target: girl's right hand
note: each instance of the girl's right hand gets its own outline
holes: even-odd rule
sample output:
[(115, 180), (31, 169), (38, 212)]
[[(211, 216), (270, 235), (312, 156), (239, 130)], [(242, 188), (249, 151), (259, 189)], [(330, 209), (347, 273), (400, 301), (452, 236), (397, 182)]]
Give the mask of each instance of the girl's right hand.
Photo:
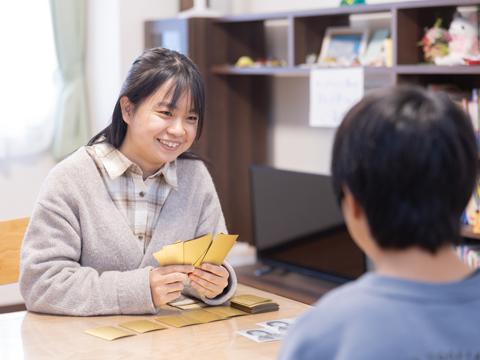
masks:
[(183, 282), (189, 281), (188, 274), (195, 270), (194, 266), (186, 265), (171, 265), (154, 269), (151, 271), (149, 276), (152, 299), (155, 307), (157, 307), (175, 299), (181, 295), (181, 290), (183, 290), (184, 286)]

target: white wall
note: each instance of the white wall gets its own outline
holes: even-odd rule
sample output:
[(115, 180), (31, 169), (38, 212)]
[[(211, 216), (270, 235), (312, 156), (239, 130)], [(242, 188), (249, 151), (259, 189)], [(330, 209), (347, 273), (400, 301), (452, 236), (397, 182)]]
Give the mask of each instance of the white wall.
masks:
[(121, 76), (123, 80), (127, 74), (129, 69), (134, 61), (144, 51), (144, 21), (151, 20), (155, 20), (174, 17), (178, 12), (179, 8), (179, 4), (178, 0), (120, 0), (120, 29), (122, 45), (121, 48)]
[(101, 1), (89, 0), (88, 7), (87, 63), (86, 70), (91, 128), (91, 135), (96, 134), (108, 124), (114, 106), (122, 83), (121, 76), (121, 48), (120, 25), (120, 2), (117, 0), (103, 0)]
[(173, 17), (178, 13), (179, 5), (178, 0), (105, 0), (99, 1), (89, 0), (89, 28), (87, 58), (87, 74), (89, 89), (89, 94), (92, 134), (96, 134), (108, 125), (117, 98), (124, 80), (133, 62), (144, 51), (144, 21)]

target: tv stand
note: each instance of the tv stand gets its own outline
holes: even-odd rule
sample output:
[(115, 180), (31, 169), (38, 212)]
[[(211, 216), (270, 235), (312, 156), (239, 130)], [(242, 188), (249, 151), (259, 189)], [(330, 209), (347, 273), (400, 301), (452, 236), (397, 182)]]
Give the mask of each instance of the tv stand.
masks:
[(263, 290), (301, 302), (311, 305), (315, 303), (319, 298), (329, 291), (339, 286), (340, 284), (301, 274), (274, 267), (271, 267), (271, 271), (267, 272), (263, 272), (261, 276), (254, 275), (255, 271), (266, 267), (264, 264), (258, 263), (257, 264), (243, 267), (235, 267), (235, 272), (239, 283), (254, 287)]
[(260, 269), (255, 269), (253, 272), (254, 275), (258, 277), (259, 277), (272, 272), (275, 268), (274, 267), (269, 265), (266, 265), (259, 268)]

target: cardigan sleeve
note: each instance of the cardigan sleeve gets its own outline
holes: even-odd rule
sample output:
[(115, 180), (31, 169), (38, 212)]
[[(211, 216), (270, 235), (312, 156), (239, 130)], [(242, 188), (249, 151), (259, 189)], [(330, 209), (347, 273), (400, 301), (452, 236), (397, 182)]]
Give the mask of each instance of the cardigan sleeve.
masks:
[[(203, 201), (201, 214), (196, 231), (195, 237), (200, 237), (213, 232), (214, 239), (217, 234), (221, 233), (228, 234), (223, 214), (218, 196), (214, 187), (213, 182), (205, 166), (201, 165), (202, 174), (206, 181), (205, 186), (208, 190)], [(228, 262), (224, 260), (223, 266), (229, 273), (228, 285), (221, 294), (214, 298), (208, 298), (190, 286), (190, 279), (187, 283), (183, 291), (185, 295), (193, 296), (210, 305), (219, 305), (230, 299), (234, 295), (237, 285), (237, 279), (234, 270)]]
[(21, 293), (29, 310), (37, 312), (65, 315), (83, 316), (117, 314), (136, 314), (155, 313), (156, 311), (151, 299), (149, 280), (149, 273), (152, 267), (147, 267), (129, 271), (105, 271), (100, 274), (93, 268), (81, 265), (82, 243), (80, 232), (80, 225), (75, 216), (67, 211), (60, 213), (37, 203), (31, 218), (21, 249), (20, 276), (19, 280)]

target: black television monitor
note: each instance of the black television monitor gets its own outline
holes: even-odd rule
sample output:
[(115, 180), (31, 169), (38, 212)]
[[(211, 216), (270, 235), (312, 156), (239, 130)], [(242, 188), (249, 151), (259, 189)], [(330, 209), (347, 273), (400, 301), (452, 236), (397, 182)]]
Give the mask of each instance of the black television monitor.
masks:
[(340, 209), (333, 193), (330, 176), (281, 170), (266, 166), (250, 165), (250, 171), (254, 236), (254, 244), (257, 249), (257, 259), (265, 264), (340, 283), (356, 279), (365, 272), (365, 256), (349, 235)]

